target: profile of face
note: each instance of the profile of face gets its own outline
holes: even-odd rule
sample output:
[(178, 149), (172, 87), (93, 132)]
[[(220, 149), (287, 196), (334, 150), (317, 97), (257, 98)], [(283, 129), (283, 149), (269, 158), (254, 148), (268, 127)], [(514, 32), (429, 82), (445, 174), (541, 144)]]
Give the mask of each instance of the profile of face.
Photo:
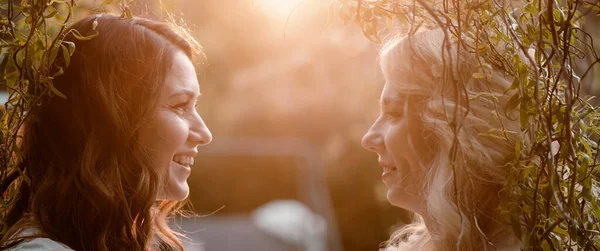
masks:
[(196, 110), (196, 102), (200, 95), (200, 89), (195, 70), (191, 61), (183, 52), (178, 51), (174, 55), (172, 66), (166, 76), (166, 81), (160, 92), (154, 114), (139, 130), (139, 141), (149, 152), (151, 160), (160, 168), (159, 173), (167, 177), (160, 177), (163, 183), (156, 198), (162, 200), (183, 200), (189, 195), (187, 180), (192, 170), (194, 159), (198, 152), (197, 147), (210, 143), (212, 139), (211, 133)]
[(402, 94), (396, 84), (387, 81), (380, 98), (380, 114), (362, 139), (362, 145), (365, 149), (377, 153), (379, 164), (383, 168), (382, 179), (387, 188), (387, 199), (393, 205), (417, 212), (422, 208), (424, 201), (422, 193), (423, 189), (422, 178), (423, 170), (426, 166), (427, 157), (431, 151), (427, 144), (423, 135), (422, 124), (419, 114), (419, 109), (414, 102), (409, 102), (408, 96)]

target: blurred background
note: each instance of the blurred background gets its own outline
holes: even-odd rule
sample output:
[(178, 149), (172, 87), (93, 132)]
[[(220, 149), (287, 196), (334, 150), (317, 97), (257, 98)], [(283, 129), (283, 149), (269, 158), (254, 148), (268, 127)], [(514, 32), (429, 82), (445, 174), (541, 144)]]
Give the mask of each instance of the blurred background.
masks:
[[(131, 8), (135, 16), (164, 19), (167, 13), (172, 13), (175, 19), (185, 24), (201, 44), (208, 59), (208, 64), (200, 78), (202, 97), (197, 108), (213, 135), (213, 143), (201, 148), (189, 179), (191, 208), (198, 217), (174, 219), (173, 226), (189, 238), (184, 240), (185, 250), (227, 251), (231, 250), (326, 251), (377, 250), (380, 243), (388, 239), (391, 231), (410, 219), (408, 213), (387, 203), (376, 155), (363, 149), (360, 144), (361, 138), (378, 115), (378, 98), (384, 83), (377, 68), (377, 46), (366, 39), (357, 26), (344, 24), (336, 17), (330, 18), (330, 0), (143, 0), (129, 1), (107, 0), (77, 0), (73, 22), (96, 12), (106, 11), (120, 13), (115, 3), (136, 2)], [(6, 90), (0, 89), (0, 101), (6, 102)], [(19, 6), (20, 0), (8, 0)]]
[(380, 243), (388, 238), (392, 228), (407, 219), (404, 211), (389, 205), (385, 198), (385, 189), (380, 180), (381, 172), (375, 155), (361, 148), (360, 139), (378, 113), (378, 99), (383, 83), (376, 66), (376, 46), (364, 38), (358, 28), (340, 23), (335, 18), (329, 26), (329, 0), (239, 0), (181, 1), (163, 2), (170, 11), (181, 15), (205, 49), (210, 64), (201, 84), (202, 100), (198, 110), (213, 133), (213, 143), (202, 149), (189, 182), (192, 202), (197, 214), (210, 214), (194, 220), (182, 221), (182, 227), (193, 240), (185, 247), (190, 250), (336, 250), (377, 250)]
[[(330, 0), (163, 0), (137, 0), (134, 15), (156, 18), (164, 17), (166, 13), (173, 13), (176, 19), (184, 22), (203, 46), (209, 63), (200, 81), (202, 96), (198, 109), (213, 134), (213, 143), (201, 149), (190, 179), (190, 201), (198, 217), (177, 219), (174, 224), (190, 238), (185, 243), (186, 250), (260, 250), (353, 251), (376, 250), (393, 230), (410, 220), (409, 214), (387, 202), (376, 155), (361, 148), (360, 140), (378, 114), (378, 97), (384, 83), (377, 67), (377, 46), (366, 39), (357, 26), (344, 24), (336, 17), (330, 18)], [(76, 19), (90, 14), (103, 1), (99, 0), (80, 1)], [(590, 93), (597, 93), (600, 86), (589, 83), (586, 87)], [(592, 15), (592, 26), (598, 25), (598, 17)]]
[[(213, 133), (213, 143), (201, 149), (190, 179), (190, 200), (196, 213), (203, 216), (192, 219), (178, 219), (177, 223), (190, 239), (186, 243), (186, 250), (333, 250), (377, 250), (380, 243), (388, 239), (390, 231), (409, 218), (402, 210), (391, 206), (385, 198), (385, 188), (380, 180), (381, 172), (376, 155), (361, 148), (360, 140), (378, 114), (378, 99), (383, 83), (377, 68), (377, 46), (366, 39), (357, 27), (343, 24), (336, 17), (328, 23), (330, 0), (216, 0), (208, 1), (174, 0), (161, 2), (138, 0), (135, 15), (161, 16), (165, 9), (184, 21), (204, 48), (210, 64), (200, 82), (202, 95), (199, 112)], [(80, 3), (81, 9), (92, 9), (99, 1), (89, 1), (90, 7)], [(82, 10), (79, 15), (88, 15)]]
[[(350, 251), (377, 250), (380, 243), (388, 239), (391, 231), (410, 219), (407, 212), (389, 205), (384, 194), (386, 190), (380, 179), (381, 172), (376, 155), (361, 148), (360, 140), (378, 114), (378, 97), (384, 83), (377, 68), (377, 46), (366, 39), (355, 25), (345, 25), (337, 18), (330, 19), (330, 0), (163, 0), (137, 0), (134, 15), (159, 18), (168, 12), (184, 22), (203, 46), (209, 63), (200, 81), (202, 96), (198, 109), (213, 134), (213, 143), (201, 149), (189, 181), (191, 193), (189, 199), (198, 218), (177, 218), (174, 224), (190, 238), (185, 241), (186, 250), (263, 250)], [(102, 0), (80, 0), (75, 20), (93, 13)], [(598, 93), (599, 86), (589, 84), (587, 90)], [(593, 23), (597, 24), (599, 17), (594, 16)]]

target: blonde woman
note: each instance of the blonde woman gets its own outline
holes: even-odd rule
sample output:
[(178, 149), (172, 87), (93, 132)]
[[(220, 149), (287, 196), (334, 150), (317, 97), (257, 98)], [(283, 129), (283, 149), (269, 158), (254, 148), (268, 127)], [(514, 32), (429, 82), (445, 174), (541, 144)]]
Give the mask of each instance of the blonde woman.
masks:
[[(474, 78), (473, 74), (481, 71), (480, 64), (473, 55), (464, 50), (457, 55), (456, 44), (451, 44), (450, 49), (442, 54), (444, 32), (438, 28), (390, 40), (381, 50), (380, 63), (386, 83), (380, 99), (380, 114), (362, 140), (363, 147), (378, 154), (380, 165), (383, 169), (382, 179), (387, 187), (387, 200), (394, 205), (415, 212), (415, 221), (395, 231), (385, 250), (520, 250), (521, 244), (510, 227), (506, 226), (495, 210), (502, 201), (501, 190), (508, 173), (505, 163), (511, 160), (514, 150), (509, 138), (488, 135), (496, 129), (519, 131), (518, 114), (508, 114), (502, 110), (510, 98), (510, 94), (504, 94), (511, 83), (501, 72), (492, 71), (489, 78)], [(453, 129), (453, 117), (460, 121), (460, 130)], [(444, 63), (450, 64), (451, 72), (444, 71)], [(443, 81), (443, 74), (449, 77), (453, 81)], [(456, 148), (452, 147), (455, 136), (457, 141)], [(493, 93), (495, 98), (481, 93)]]

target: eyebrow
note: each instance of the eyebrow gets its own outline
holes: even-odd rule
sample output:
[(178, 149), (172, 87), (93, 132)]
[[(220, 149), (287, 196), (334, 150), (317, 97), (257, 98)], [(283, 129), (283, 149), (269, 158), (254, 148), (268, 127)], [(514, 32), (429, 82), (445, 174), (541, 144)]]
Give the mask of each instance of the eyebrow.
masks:
[(381, 99), (381, 105), (384, 107), (399, 107), (404, 106), (404, 104), (406, 100), (402, 100), (401, 96), (396, 96), (394, 97), (386, 97)]
[[(196, 93), (192, 91), (186, 90), (185, 91), (179, 92), (174, 94), (170, 96), (171, 99), (175, 97), (182, 96), (186, 96), (191, 99), (194, 97), (195, 97)], [(200, 93), (198, 93), (198, 99), (200, 98), (202, 94)]]

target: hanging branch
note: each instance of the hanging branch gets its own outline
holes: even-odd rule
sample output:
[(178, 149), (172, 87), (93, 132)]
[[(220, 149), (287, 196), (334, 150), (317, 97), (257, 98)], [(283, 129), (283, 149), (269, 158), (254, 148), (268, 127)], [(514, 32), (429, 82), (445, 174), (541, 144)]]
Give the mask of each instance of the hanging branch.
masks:
[[(8, 98), (1, 110), (0, 129), (0, 168), (2, 203), (0, 210), (0, 217), (6, 218), (8, 210), (13, 206), (21, 184), (30, 182), (22, 160), (25, 156), (20, 152), (21, 129), (31, 109), (42, 104), (44, 100), (53, 96), (60, 98), (67, 98), (54, 87), (52, 79), (64, 73), (64, 69), (53, 65), (57, 57), (63, 57), (67, 68), (69, 60), (75, 49), (75, 44), (63, 40), (66, 34), (73, 33), (76, 38), (82, 40), (92, 39), (94, 36), (86, 37), (81, 36), (75, 31), (65, 31), (72, 21), (73, 13), (77, 10), (77, 0), (44, 0), (37, 1), (23, 0), (19, 6), (10, 0), (6, 3), (0, 4), (0, 13), (7, 14), (0, 16), (0, 77), (0, 85), (8, 91)], [(133, 17), (131, 10), (136, 2), (131, 0), (104, 0), (94, 11), (99, 12), (110, 5), (117, 5), (121, 11), (123, 19)], [(2, 224), (0, 234), (6, 233), (7, 226)]]
[[(510, 195), (509, 201), (498, 210), (516, 221), (511, 222), (516, 233), (525, 233), (521, 238), (525, 250), (600, 250), (600, 221), (598, 148), (600, 137), (600, 108), (593, 105), (590, 97), (595, 93), (583, 93), (581, 85), (595, 82), (587, 80), (597, 71), (600, 60), (594, 46), (594, 40), (600, 40), (583, 27), (585, 13), (600, 15), (600, 4), (578, 0), (565, 1), (543, 0), (511, 1), (501, 0), (486, 1), (452, 0), (336, 0), (334, 5), (340, 18), (347, 23), (353, 22), (359, 26), (366, 38), (378, 44), (381, 32), (395, 32), (390, 24), (395, 23), (409, 34), (421, 27), (445, 27), (446, 39), (457, 40), (456, 50), (467, 50), (475, 55), (483, 72), (474, 74), (473, 78), (486, 78), (486, 64), (502, 71), (515, 80), (509, 90), (515, 93), (503, 110), (508, 114), (518, 109), (522, 135), (533, 140), (527, 145), (519, 138), (515, 143), (504, 137), (515, 149), (514, 161), (510, 163), (511, 174), (503, 189)], [(448, 116), (454, 129), (455, 149), (462, 115), (456, 107), (453, 116)], [(455, 87), (457, 96), (468, 102), (469, 98), (460, 83), (467, 80), (459, 80)], [(444, 56), (444, 68), (459, 64), (454, 59)], [(443, 48), (444, 55), (450, 49)], [(576, 62), (583, 58), (584, 64)]]

